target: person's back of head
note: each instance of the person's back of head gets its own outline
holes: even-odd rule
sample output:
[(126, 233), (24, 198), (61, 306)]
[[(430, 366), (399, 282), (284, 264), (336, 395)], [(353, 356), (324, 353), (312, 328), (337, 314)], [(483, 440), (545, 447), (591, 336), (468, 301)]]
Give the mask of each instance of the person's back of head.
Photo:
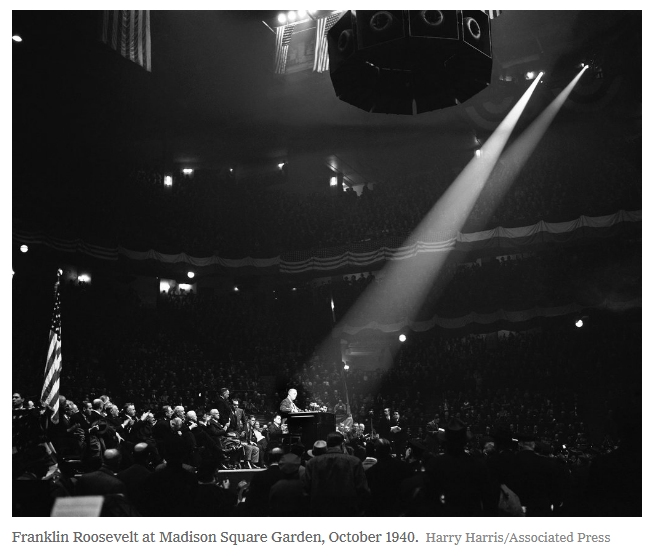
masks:
[(383, 459), (387, 459), (391, 457), (391, 446), (390, 441), (384, 438), (380, 438), (375, 440), (374, 445), (374, 450), (376, 458), (380, 460)]
[(275, 447), (269, 452), (268, 456), (270, 465), (274, 464), (278, 464), (281, 458), (284, 454), (282, 449), (277, 447)]
[(328, 434), (326, 440), (327, 444), (327, 448), (338, 447), (342, 446), (343, 442), (344, 442), (344, 438), (343, 434), (337, 431), (333, 431)]
[(104, 450), (104, 461), (105, 465), (115, 473), (119, 470), (122, 461), (122, 457), (120, 451), (114, 448)]
[(148, 443), (142, 442), (141, 443), (137, 443), (134, 447), (133, 461), (137, 464), (147, 466), (149, 462), (150, 451)]
[(366, 457), (375, 457), (376, 450), (375, 449), (375, 442), (369, 441), (365, 444), (365, 449)]
[(93, 410), (100, 412), (102, 411), (104, 406), (104, 402), (100, 399), (99, 398), (93, 400), (92, 405)]
[(171, 431), (176, 432), (180, 431), (183, 423), (182, 419), (179, 417), (175, 417), (170, 421)]
[(305, 453), (305, 449), (304, 445), (300, 442), (298, 443), (293, 443), (290, 448), (290, 452), (296, 455), (301, 458), (303, 457)]
[(197, 474), (197, 478), (199, 482), (204, 483), (216, 483), (216, 472), (218, 465), (217, 461), (212, 458), (207, 458), (202, 461), (198, 469)]

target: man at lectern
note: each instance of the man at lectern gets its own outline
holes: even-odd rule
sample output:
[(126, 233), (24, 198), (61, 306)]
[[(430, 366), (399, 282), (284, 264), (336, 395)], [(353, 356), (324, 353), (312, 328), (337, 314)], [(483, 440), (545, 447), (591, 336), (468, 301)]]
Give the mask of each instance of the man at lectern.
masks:
[(302, 411), (293, 403), (297, 396), (297, 391), (294, 389), (290, 389), (288, 392), (288, 396), (281, 402), (280, 407), (280, 411), (282, 414), (293, 413), (297, 413)]

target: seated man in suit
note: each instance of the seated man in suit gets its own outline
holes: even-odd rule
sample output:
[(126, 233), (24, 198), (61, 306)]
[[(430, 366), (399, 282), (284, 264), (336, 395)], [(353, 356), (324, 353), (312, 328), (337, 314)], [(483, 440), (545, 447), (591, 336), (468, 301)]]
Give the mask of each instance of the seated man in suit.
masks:
[(283, 414), (292, 413), (296, 413), (302, 411), (293, 403), (297, 396), (297, 390), (291, 388), (288, 392), (288, 396), (281, 402), (280, 407), (280, 412)]

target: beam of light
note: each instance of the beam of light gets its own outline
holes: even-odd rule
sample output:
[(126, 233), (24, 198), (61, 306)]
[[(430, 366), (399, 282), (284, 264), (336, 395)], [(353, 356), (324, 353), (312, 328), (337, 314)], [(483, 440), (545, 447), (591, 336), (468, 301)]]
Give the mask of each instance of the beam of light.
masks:
[[(380, 323), (393, 323), (397, 330), (409, 326), (416, 315), (446, 260), (451, 248), (417, 256), (413, 253), (407, 253), (405, 257), (389, 261), (383, 270), (383, 277), (366, 289), (345, 316), (343, 322), (352, 326), (361, 325), (374, 329)], [(482, 157), (474, 157), (468, 164), (409, 237), (403, 246), (411, 246), (424, 238), (450, 239), (452, 245), (472, 210), (478, 197), (541, 77), (541, 72), (528, 89), (485, 143)], [(317, 351), (320, 356), (327, 357), (328, 338)]]
[(575, 86), (588, 68), (586, 65), (565, 88), (550, 104), (528, 127), (501, 156), (500, 161), (506, 170), (499, 179), (491, 179), (487, 189), (493, 191), (487, 200), (487, 218), (479, 223), (481, 229), (494, 212), (524, 166), (537, 145), (566, 101)]

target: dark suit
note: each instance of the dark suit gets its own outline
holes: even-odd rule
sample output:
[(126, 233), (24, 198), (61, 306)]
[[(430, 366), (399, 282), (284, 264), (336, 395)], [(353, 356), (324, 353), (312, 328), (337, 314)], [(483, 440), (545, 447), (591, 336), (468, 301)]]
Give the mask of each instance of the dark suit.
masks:
[(390, 428), (392, 425), (392, 417), (388, 418), (384, 415), (381, 419), (377, 427), (377, 433), (379, 434), (380, 438), (384, 438), (390, 440)]
[(103, 465), (98, 471), (83, 474), (76, 480), (75, 495), (103, 495), (119, 493), (126, 494), (126, 486), (121, 480), (117, 478), (111, 470)]
[(140, 464), (133, 464), (133, 465), (124, 470), (117, 473), (116, 477), (125, 484), (127, 496), (132, 504), (138, 508), (141, 506), (141, 493), (142, 485), (147, 478), (153, 473), (144, 466)]
[(246, 498), (246, 507), (248, 515), (265, 516), (269, 515), (269, 497), (271, 488), (276, 482), (285, 477), (277, 464), (273, 464), (264, 471), (255, 472), (252, 478)]
[(235, 430), (239, 433), (239, 437), (246, 429), (247, 425), (247, 418), (243, 409), (241, 408), (237, 408), (233, 410), (235, 418), (236, 427)]
[(219, 395), (216, 402), (216, 408), (219, 412), (219, 420), (222, 425), (229, 423), (229, 430), (237, 430), (236, 420), (236, 416), (233, 410), (232, 405), (229, 400)]
[(403, 457), (405, 454), (405, 446), (407, 438), (407, 424), (405, 420), (401, 418), (397, 419), (393, 417), (390, 421), (390, 427), (398, 426), (401, 430), (398, 432), (392, 432), (391, 430), (389, 438), (393, 446), (393, 452), (399, 457)]
[(282, 437), (283, 432), (280, 426), (278, 426), (273, 422), (268, 429), (268, 449), (270, 450), (280, 445)]

